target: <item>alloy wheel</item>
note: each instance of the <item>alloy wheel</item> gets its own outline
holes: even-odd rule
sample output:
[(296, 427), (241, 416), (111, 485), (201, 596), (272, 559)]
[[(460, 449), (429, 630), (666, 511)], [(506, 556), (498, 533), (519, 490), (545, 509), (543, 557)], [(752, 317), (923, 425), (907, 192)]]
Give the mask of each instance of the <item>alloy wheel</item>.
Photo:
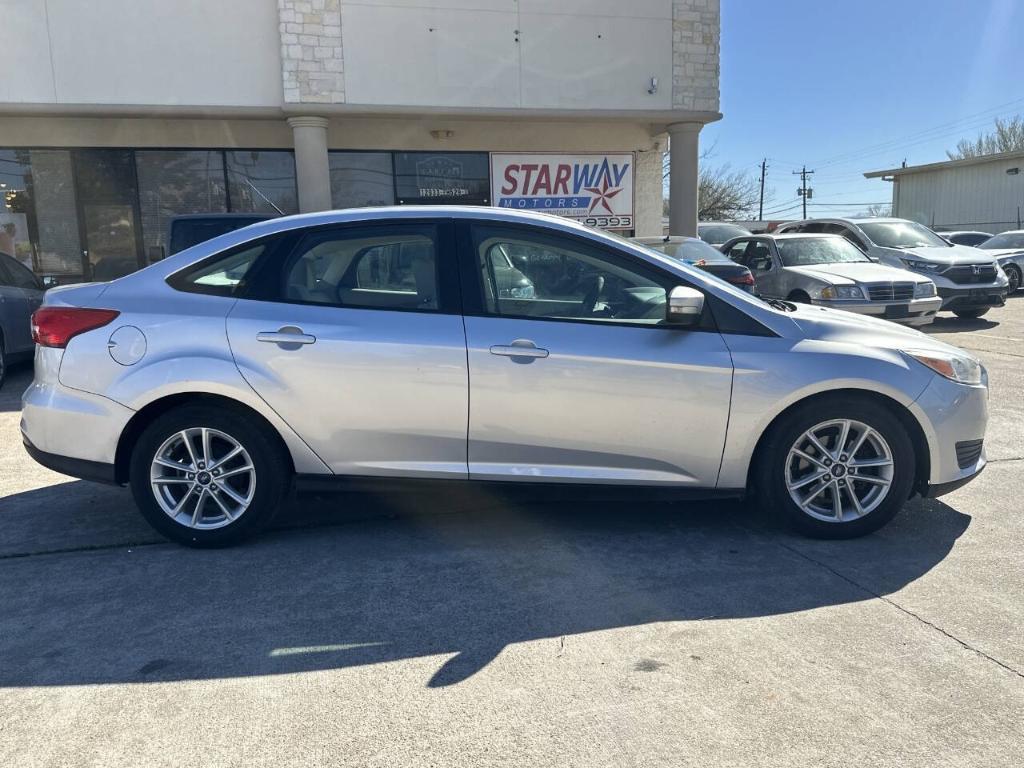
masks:
[(216, 529), (233, 523), (248, 509), (254, 497), (256, 485), (255, 467), (249, 454), (237, 440), (222, 431), (204, 427), (195, 427), (182, 430), (168, 437), (157, 450), (151, 464), (150, 485), (155, 498), (164, 513), (181, 525), (195, 529)]
[(893, 453), (883, 436), (869, 425), (859, 421), (847, 419), (834, 419), (820, 423), (804, 432), (790, 448), (785, 465), (785, 481), (790, 498), (807, 515), (826, 522), (846, 522), (863, 517), (877, 508), (887, 496), (893, 481), (894, 467)]
[(1008, 294), (1014, 294), (1021, 286), (1021, 272), (1015, 267), (1011, 267), (1005, 270), (1009, 281)]

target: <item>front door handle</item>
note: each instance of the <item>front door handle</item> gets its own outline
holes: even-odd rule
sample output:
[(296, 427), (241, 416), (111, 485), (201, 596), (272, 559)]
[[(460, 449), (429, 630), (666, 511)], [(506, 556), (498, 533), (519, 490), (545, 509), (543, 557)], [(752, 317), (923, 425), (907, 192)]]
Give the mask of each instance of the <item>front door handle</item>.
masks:
[(509, 345), (495, 345), (490, 347), (490, 353), (495, 355), (524, 358), (545, 358), (549, 356), (549, 350), (537, 347), (534, 342), (526, 339), (517, 339)]
[(305, 334), (302, 329), (296, 326), (285, 326), (275, 331), (264, 331), (257, 334), (257, 341), (261, 342), (281, 344), (290, 344), (303, 345), (316, 343), (316, 336)]

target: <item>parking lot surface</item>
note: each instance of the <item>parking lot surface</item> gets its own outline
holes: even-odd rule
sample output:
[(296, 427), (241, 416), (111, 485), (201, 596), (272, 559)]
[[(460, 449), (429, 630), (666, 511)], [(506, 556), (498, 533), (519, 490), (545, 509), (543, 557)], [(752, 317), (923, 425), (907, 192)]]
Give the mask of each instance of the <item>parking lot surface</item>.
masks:
[(1024, 763), (1024, 580), (1021, 555), (1024, 530), (1024, 296), (976, 321), (942, 317), (927, 331), (978, 354), (991, 371), (989, 466), (977, 481), (940, 500), (913, 500), (889, 527), (862, 540), (820, 543), (765, 526), (752, 506), (590, 498), (571, 501), (479, 491), (299, 499), (279, 518), (278, 529), (234, 550), (192, 551), (162, 542), (139, 518), (127, 490), (87, 484), (41, 469), (23, 452), (18, 431), (19, 398), (32, 373), (15, 369), (0, 395), (0, 760), (4, 766), (504, 765), (1019, 766)]

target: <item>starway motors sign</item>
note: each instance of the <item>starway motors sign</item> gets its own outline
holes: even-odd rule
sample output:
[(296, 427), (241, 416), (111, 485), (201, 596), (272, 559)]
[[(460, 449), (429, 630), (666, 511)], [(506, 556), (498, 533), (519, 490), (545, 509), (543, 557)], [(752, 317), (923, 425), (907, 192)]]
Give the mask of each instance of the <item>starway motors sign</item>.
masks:
[(493, 205), (504, 208), (545, 212), (572, 218), (593, 226), (610, 229), (634, 229), (633, 191), (634, 177), (634, 153), (565, 155), (559, 154), (517, 154), (491, 153), (491, 177)]

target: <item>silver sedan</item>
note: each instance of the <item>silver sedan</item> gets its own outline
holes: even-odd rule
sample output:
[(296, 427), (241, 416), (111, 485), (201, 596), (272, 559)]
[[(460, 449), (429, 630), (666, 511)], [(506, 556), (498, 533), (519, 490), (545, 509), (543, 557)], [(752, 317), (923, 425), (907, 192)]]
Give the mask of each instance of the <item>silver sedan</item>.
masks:
[[(404, 207), (345, 211), (275, 219), (223, 235), (116, 281), (51, 289), (34, 317), (35, 379), (23, 397), (24, 446), (40, 463), (70, 475), (130, 485), (141, 513), (161, 534), (190, 546), (220, 546), (238, 541), (267, 525), (291, 490), (443, 479), (462, 482), (621, 484), (669, 489), (680, 498), (736, 498), (752, 493), (787, 523), (810, 535), (839, 538), (861, 535), (885, 525), (913, 493), (940, 495), (971, 480), (985, 467), (987, 373), (970, 354), (895, 324), (827, 309), (762, 300), (662, 254), (561, 218), (471, 207)], [(517, 295), (501, 289), (493, 268), (496, 249), (528, 280), (533, 290)]]
[(861, 314), (873, 315), (911, 326), (922, 326), (932, 322), (942, 303), (933, 281), (909, 271), (879, 264), (841, 236), (830, 234), (782, 234), (738, 237), (723, 244), (721, 250), (733, 260), (748, 267), (754, 276), (756, 291), (762, 296), (825, 306)]

